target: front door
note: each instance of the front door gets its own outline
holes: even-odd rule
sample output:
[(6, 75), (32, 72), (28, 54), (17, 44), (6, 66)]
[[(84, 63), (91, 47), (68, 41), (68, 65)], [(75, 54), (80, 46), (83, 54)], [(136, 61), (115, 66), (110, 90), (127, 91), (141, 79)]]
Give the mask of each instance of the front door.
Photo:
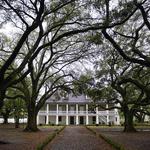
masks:
[(84, 117), (82, 116), (80, 116), (80, 124), (83, 125), (84, 123)]
[(47, 117), (45, 115), (44, 119), (45, 117), (44, 121), (45, 119), (45, 125), (47, 121)]
[(73, 125), (74, 123), (74, 117), (72, 116), (70, 116), (70, 124)]
[(93, 116), (92, 118), (93, 124), (96, 124), (96, 116)]

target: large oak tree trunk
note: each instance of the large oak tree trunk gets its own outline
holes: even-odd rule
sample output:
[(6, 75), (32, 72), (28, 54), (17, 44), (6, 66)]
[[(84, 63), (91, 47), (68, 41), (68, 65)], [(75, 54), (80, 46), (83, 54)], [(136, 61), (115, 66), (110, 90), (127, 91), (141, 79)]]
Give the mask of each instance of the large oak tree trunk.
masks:
[[(1, 89), (0, 92), (0, 110), (2, 108), (4, 104), (5, 92), (5, 91)], [(1, 88), (1, 84), (0, 86)]]
[(125, 122), (124, 123), (124, 132), (136, 132), (136, 129), (134, 128), (133, 121), (133, 112), (131, 111), (127, 108), (125, 108), (124, 111)]
[(24, 131), (33, 132), (39, 131), (39, 129), (37, 127), (37, 112), (36, 114), (35, 110), (31, 109), (29, 110), (28, 111), (28, 118), (27, 125)]

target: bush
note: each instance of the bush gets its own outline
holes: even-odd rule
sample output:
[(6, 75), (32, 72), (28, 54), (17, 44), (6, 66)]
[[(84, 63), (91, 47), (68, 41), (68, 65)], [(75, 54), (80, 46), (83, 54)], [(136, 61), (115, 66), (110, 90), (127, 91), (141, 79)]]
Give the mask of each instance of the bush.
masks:
[(110, 128), (112, 126), (111, 122), (109, 122), (108, 125)]

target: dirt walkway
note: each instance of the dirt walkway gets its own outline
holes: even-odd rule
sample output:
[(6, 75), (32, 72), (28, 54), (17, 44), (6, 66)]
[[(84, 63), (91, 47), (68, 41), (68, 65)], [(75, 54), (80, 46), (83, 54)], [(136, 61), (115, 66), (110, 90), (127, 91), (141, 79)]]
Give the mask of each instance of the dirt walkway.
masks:
[(80, 126), (68, 126), (50, 143), (49, 143), (45, 149), (46, 150), (113, 150), (113, 148), (103, 140), (97, 137), (85, 128), (86, 127)]

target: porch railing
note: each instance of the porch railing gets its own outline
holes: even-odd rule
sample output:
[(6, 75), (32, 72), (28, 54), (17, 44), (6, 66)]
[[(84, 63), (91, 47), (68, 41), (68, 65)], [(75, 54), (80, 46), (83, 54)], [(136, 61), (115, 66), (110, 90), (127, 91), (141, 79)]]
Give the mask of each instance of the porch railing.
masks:
[[(68, 111), (68, 113), (65, 111), (61, 111), (59, 110), (57, 114), (57, 111), (49, 111), (47, 114), (47, 111), (39, 111), (39, 115), (48, 115), (46, 114), (51, 115), (58, 115), (56, 114), (61, 115), (67, 115), (65, 114), (72, 115), (70, 114), (74, 115), (79, 114), (79, 115), (83, 114), (84, 115), (89, 114), (87, 115), (94, 114), (96, 115), (96, 112), (92, 111), (88, 111), (88, 114), (87, 111), (77, 111), (79, 112), (73, 111)], [(112, 116), (116, 114), (116, 112), (114, 111), (98, 111), (98, 115), (100, 116), (104, 116), (107, 115)]]

